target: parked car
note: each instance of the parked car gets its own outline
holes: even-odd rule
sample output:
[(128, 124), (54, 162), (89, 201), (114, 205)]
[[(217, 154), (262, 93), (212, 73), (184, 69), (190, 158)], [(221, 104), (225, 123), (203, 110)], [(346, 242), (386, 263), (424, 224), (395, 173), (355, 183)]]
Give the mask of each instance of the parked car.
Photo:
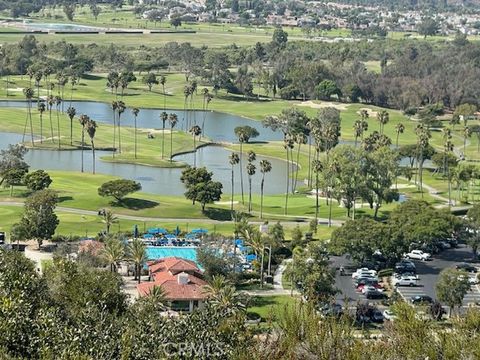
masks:
[(395, 277), (396, 276), (392, 277), (392, 285), (395, 286), (416, 286), (418, 281), (418, 277), (414, 276), (407, 276)]
[(376, 291), (383, 292), (383, 289), (380, 287), (375, 286), (371, 285), (366, 285), (362, 288), (361, 292), (364, 294), (369, 291)]
[(467, 272), (476, 273), (477, 273), (478, 269), (472, 265), (470, 264), (465, 263), (462, 263), (458, 264), (454, 267), (458, 270), (462, 270)]
[(396, 318), (396, 316), (392, 310), (388, 309), (387, 309), (383, 311), (383, 316), (385, 320), (394, 321)]
[(352, 275), (352, 279), (355, 279), (362, 276), (375, 276), (377, 275), (377, 271), (368, 269), (369, 268), (360, 268), (362, 269), (357, 269)]
[(365, 297), (368, 299), (381, 299), (385, 298), (385, 294), (377, 289), (373, 290), (371, 290), (364, 293)]
[(362, 292), (363, 294), (363, 289), (369, 286), (373, 287), (377, 289), (383, 289), (382, 285), (381, 285), (377, 282), (366, 284), (361, 284), (356, 287), (356, 291), (358, 292)]
[(410, 262), (402, 262), (396, 263), (395, 268), (395, 272), (398, 273), (402, 274), (403, 273), (411, 273), (415, 274), (416, 272), (416, 267), (413, 263), (409, 261)]
[(413, 296), (410, 300), (412, 304), (416, 305), (425, 304), (429, 304), (433, 303), (433, 299), (429, 296), (425, 295), (415, 295), (417, 296)]
[(425, 261), (429, 260), (431, 257), (432, 256), (428, 253), (424, 252), (421, 250), (412, 250), (412, 251), (406, 254), (405, 257), (408, 259), (415, 259)]
[(441, 248), (445, 250), (445, 249), (449, 249), (452, 248), (451, 244), (449, 242), (445, 241), (441, 241), (438, 243)]
[(384, 317), (381, 311), (377, 309), (378, 310), (374, 310), (372, 316), (371, 315), (371, 320), (376, 323), (383, 323), (384, 321)]
[(376, 277), (361, 277), (356, 279), (355, 279), (353, 283), (354, 283), (354, 287), (358, 287), (360, 285), (370, 285), (378, 283), (378, 278)]
[(337, 303), (333, 304), (329, 303), (320, 307), (320, 311), (322, 315), (327, 316), (331, 316), (340, 317), (343, 313), (343, 309), (341, 305)]

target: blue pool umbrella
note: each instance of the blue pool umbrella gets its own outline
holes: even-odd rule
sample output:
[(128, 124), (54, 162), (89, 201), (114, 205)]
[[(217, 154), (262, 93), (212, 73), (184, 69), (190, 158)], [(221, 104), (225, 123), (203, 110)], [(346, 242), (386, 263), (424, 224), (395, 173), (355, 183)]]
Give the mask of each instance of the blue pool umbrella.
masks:
[(239, 247), (243, 247), (244, 243), (245, 242), (241, 239), (236, 239), (235, 241), (235, 245)]
[(165, 234), (169, 232), (166, 229), (162, 228), (151, 228), (146, 231), (150, 234)]
[(192, 229), (191, 233), (198, 234), (204, 234), (208, 233), (208, 230), (200, 228), (196, 229)]
[(150, 234), (144, 234), (143, 238), (146, 239), (153, 239), (154, 237), (154, 235)]
[(172, 234), (167, 234), (166, 233), (165, 238), (170, 239), (176, 239), (176, 236)]
[(255, 254), (252, 254), (245, 256), (245, 259), (249, 262), (253, 261), (257, 259), (257, 256)]

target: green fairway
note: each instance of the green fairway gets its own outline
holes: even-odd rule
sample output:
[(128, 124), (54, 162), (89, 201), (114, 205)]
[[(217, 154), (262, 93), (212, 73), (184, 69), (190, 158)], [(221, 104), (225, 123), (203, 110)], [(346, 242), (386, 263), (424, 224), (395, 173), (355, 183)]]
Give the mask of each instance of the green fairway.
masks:
[(298, 298), (287, 295), (279, 295), (275, 296), (256, 296), (251, 299), (247, 312), (252, 313), (258, 314), (261, 318), (263, 322), (268, 321), (274, 322), (276, 319), (276, 314), (281, 313), (286, 306), (290, 306), (295, 304), (298, 300)]

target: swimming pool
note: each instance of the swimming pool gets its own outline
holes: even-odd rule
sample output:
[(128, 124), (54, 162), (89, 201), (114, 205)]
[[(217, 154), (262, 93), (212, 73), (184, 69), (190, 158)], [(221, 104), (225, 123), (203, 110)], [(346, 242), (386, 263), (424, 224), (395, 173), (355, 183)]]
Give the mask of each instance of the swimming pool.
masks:
[(155, 260), (164, 258), (169, 257), (178, 257), (197, 262), (196, 249), (195, 247), (184, 247), (162, 246), (157, 247), (146, 247), (147, 256), (148, 260)]

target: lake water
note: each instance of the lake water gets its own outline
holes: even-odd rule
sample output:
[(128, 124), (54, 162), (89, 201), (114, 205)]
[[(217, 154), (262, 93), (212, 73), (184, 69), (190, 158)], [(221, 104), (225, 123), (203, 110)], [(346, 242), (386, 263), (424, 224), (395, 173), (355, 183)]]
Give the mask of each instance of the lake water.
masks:
[(96, 31), (101, 30), (101, 28), (81, 25), (72, 24), (50, 23), (32, 23), (24, 22), (18, 26), (27, 30), (36, 31)]
[[(206, 112), (200, 111), (189, 111), (187, 115), (184, 111), (178, 110), (167, 110), (168, 113), (176, 113), (179, 121), (175, 128), (185, 131), (187, 126), (187, 119), (191, 127), (194, 122), (201, 126), (205, 119), (204, 135), (216, 142), (239, 142), (234, 133), (235, 127), (247, 125), (256, 128), (260, 135), (253, 141), (283, 140), (283, 135), (279, 132), (275, 132), (262, 126), (261, 122), (237, 116), (219, 112), (211, 111)], [(101, 123), (112, 123), (112, 112), (110, 104), (99, 102), (85, 101), (73, 101), (71, 105), (75, 108), (78, 115), (85, 114), (94, 120)], [(160, 113), (164, 110), (156, 109), (144, 109), (142, 108), (137, 118), (137, 127), (142, 128), (162, 128), (162, 123), (160, 117)], [(121, 116), (121, 122), (123, 126), (134, 126), (134, 116), (132, 115), (131, 108), (127, 108)], [(0, 101), (0, 107), (26, 107), (27, 102), (21, 101)], [(64, 101), (64, 110), (70, 105), (70, 101)]]
[[(185, 188), (180, 179), (182, 169), (176, 168), (160, 168), (129, 164), (110, 163), (101, 161), (100, 156), (111, 156), (111, 152), (96, 151), (96, 172), (137, 181), (142, 184), (142, 191), (155, 194), (176, 195), (184, 195)], [(80, 171), (81, 157), (81, 151), (34, 150), (30, 150), (26, 155), (25, 159), (33, 169), (76, 171)], [(231, 194), (231, 168), (227, 161), (230, 152), (218, 146), (201, 147), (197, 152), (197, 166), (205, 166), (208, 170), (213, 172), (213, 180), (222, 182), (224, 194)], [(278, 181), (285, 178), (286, 167), (284, 161), (268, 158), (272, 165), (272, 171), (266, 175), (265, 194), (276, 194), (285, 192), (285, 181)], [(4, 149), (10, 144), (19, 143), (22, 139), (22, 134), (0, 133), (0, 149)], [(261, 175), (259, 169), (252, 179), (252, 193), (260, 193), (260, 187)], [(91, 152), (87, 150), (84, 154), (84, 166), (86, 173), (91, 171), (93, 162)], [(239, 171), (239, 166), (235, 166), (235, 191), (238, 195), (241, 190)], [(193, 153), (175, 157), (175, 159), (193, 165)], [(244, 175), (244, 192), (248, 194), (248, 177)], [(258, 156), (256, 164), (265, 157)], [(244, 168), (247, 162), (244, 156), (243, 160)]]

